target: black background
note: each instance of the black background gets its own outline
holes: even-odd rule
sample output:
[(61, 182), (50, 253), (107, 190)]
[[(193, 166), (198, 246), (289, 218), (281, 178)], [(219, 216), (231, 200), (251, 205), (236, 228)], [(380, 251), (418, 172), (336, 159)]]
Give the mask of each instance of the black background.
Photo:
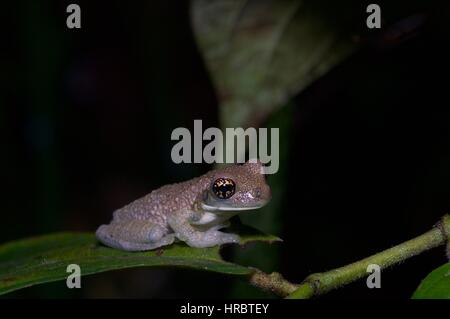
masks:
[[(109, 219), (113, 210), (161, 185), (194, 177), (210, 169), (207, 165), (174, 165), (170, 159), (170, 132), (178, 126), (191, 127), (194, 119), (203, 119), (203, 127), (218, 126), (217, 98), (190, 29), (188, 1), (127, 2), (123, 1), (78, 1), (82, 9), (82, 29), (70, 30), (65, 26), (67, 1), (11, 1), (4, 4), (1, 68), (0, 115), (3, 139), (2, 164), (4, 187), (0, 241), (64, 230), (91, 231)], [(277, 270), (294, 282), (299, 282), (311, 273), (329, 270), (362, 258), (425, 232), (450, 208), (450, 112), (448, 107), (449, 39), (449, 7), (438, 2), (406, 2), (394, 5), (380, 2), (388, 20), (381, 31), (364, 31), (365, 6), (361, 5), (361, 21), (355, 21), (355, 32), (362, 32), (363, 48), (294, 98), (292, 142), (289, 150), (287, 192), (280, 212), (282, 244), (265, 248), (280, 250)], [(68, 291), (61, 282), (15, 292), (12, 297), (151, 297), (155, 298), (214, 297), (245, 297), (262, 296), (254, 290), (239, 293), (233, 290), (234, 280), (221, 275), (184, 270), (135, 269), (102, 274), (84, 279), (82, 291)], [(382, 289), (368, 290), (363, 280), (328, 294), (322, 298), (408, 298), (426, 274), (446, 261), (443, 248), (426, 253), (382, 274)], [(396, 23), (418, 13), (427, 13), (428, 19), (411, 37), (386, 41), (386, 33), (396, 29)]]

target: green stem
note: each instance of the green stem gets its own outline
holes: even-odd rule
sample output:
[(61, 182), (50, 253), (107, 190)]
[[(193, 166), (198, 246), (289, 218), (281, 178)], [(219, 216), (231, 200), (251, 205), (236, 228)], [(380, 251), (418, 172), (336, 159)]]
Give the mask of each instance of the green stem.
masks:
[(263, 272), (257, 269), (255, 269), (254, 273), (250, 275), (249, 282), (253, 285), (265, 291), (269, 291), (276, 295), (283, 297), (287, 296), (291, 293), (297, 290), (298, 285), (291, 283), (283, 278), (282, 275), (276, 272), (269, 274)]
[(374, 264), (378, 265), (382, 269), (392, 266), (428, 250), (448, 242), (450, 231), (450, 216), (446, 215), (442, 219), (434, 228), (422, 235), (386, 250), (359, 261), (327, 272), (313, 274), (309, 276), (299, 285), (292, 284), (284, 279), (279, 274), (275, 273), (269, 275), (257, 270), (250, 278), (250, 282), (254, 285), (263, 289), (271, 291), (280, 296), (292, 299), (307, 299), (327, 292), (362, 278), (368, 275), (367, 270), (368, 265)]
[(424, 234), (406, 242), (369, 257), (357, 262), (323, 273), (313, 274), (307, 277), (303, 283), (291, 294), (287, 297), (294, 299), (306, 299), (316, 295), (322, 294), (339, 287), (357, 280), (367, 275), (367, 269), (368, 265), (373, 264), (379, 265), (381, 269), (387, 268), (435, 247), (446, 243), (450, 232), (450, 217), (447, 215), (442, 218), (441, 222), (432, 229)]

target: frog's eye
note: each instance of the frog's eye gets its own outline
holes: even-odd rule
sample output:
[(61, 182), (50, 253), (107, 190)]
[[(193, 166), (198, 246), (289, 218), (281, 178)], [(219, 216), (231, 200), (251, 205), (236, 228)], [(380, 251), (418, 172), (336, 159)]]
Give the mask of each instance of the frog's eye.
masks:
[(219, 178), (213, 183), (212, 188), (213, 193), (219, 198), (222, 199), (227, 199), (233, 196), (235, 192), (235, 183), (232, 179), (226, 178)]

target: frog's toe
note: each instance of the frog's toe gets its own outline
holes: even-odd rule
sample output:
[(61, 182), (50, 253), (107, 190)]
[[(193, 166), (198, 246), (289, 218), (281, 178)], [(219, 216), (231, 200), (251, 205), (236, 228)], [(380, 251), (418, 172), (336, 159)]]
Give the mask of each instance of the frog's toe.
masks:
[(222, 242), (222, 244), (233, 243), (240, 243), (240, 237), (238, 235), (229, 233), (222, 233), (223, 235), (221, 236)]

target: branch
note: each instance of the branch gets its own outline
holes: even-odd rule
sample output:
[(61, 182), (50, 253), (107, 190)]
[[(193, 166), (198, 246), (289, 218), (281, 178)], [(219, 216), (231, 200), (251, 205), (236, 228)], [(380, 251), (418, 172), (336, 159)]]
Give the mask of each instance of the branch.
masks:
[(299, 285), (291, 283), (283, 278), (279, 273), (267, 274), (257, 269), (249, 276), (249, 282), (255, 286), (267, 291), (270, 291), (279, 296), (291, 299), (307, 299), (322, 294), (350, 283), (359, 279), (367, 275), (367, 266), (371, 264), (377, 264), (382, 269), (392, 266), (419, 254), (423, 252), (444, 244), (450, 239), (450, 215), (445, 215), (442, 220), (429, 231), (422, 235), (386, 250), (359, 261), (327, 272), (313, 274), (309, 276)]
[(265, 291), (271, 292), (278, 296), (285, 297), (297, 290), (299, 286), (288, 281), (283, 278), (282, 275), (276, 272), (269, 274), (263, 272), (257, 269), (255, 269), (254, 273), (251, 274), (249, 278), (249, 282), (253, 285)]

